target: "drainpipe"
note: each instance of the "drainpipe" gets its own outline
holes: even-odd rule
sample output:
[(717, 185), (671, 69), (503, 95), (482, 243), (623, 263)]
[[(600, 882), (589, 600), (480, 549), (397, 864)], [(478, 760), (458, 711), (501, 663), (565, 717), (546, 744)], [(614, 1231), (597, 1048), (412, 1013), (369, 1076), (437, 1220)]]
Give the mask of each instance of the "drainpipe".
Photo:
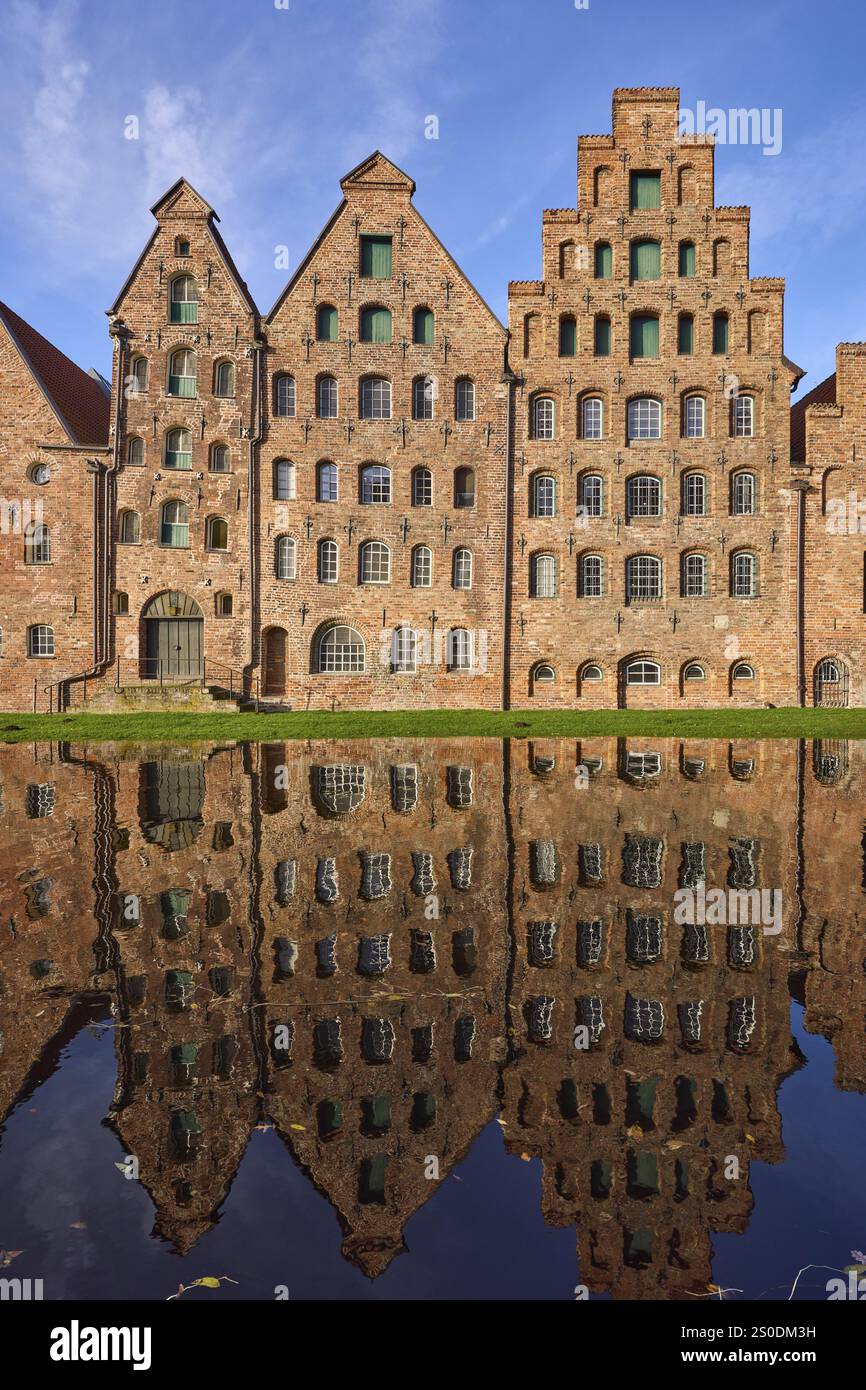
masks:
[(502, 380), (507, 386), (506, 411), (506, 429), (504, 471), (505, 505), (503, 586), (502, 599), (502, 663), (501, 708), (506, 711), (510, 706), (509, 695), (510, 673), (510, 631), (512, 559), (513, 495), (512, 461), (513, 403), (515, 376), (508, 364), (508, 347), (510, 340), (510, 331), (506, 336), (504, 351), (504, 370)]
[(808, 490), (808, 484), (805, 479), (795, 479), (792, 485), (797, 497), (797, 513), (796, 536), (797, 555), (796, 562), (796, 618), (795, 622), (797, 661), (797, 694), (799, 707), (806, 707), (805, 656), (805, 600), (804, 591), (806, 495)]
[(244, 676), (248, 677), (251, 693), (253, 672), (259, 664), (258, 652), (259, 628), (258, 520), (257, 511), (257, 449), (261, 442), (263, 417), (262, 400), (264, 374), (263, 363), (266, 340), (256, 323), (256, 336), (254, 340), (251, 418), (248, 457), (248, 526), (250, 606), (249, 659), (244, 668)]

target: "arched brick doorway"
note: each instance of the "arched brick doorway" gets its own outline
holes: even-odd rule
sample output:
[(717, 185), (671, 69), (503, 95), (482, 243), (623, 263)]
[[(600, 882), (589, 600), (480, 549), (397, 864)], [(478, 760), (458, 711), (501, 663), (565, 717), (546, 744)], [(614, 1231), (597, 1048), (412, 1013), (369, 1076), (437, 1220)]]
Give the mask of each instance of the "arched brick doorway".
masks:
[(145, 629), (141, 679), (176, 681), (201, 678), (203, 671), (203, 614), (198, 604), (182, 591), (165, 591), (150, 600), (141, 613)]

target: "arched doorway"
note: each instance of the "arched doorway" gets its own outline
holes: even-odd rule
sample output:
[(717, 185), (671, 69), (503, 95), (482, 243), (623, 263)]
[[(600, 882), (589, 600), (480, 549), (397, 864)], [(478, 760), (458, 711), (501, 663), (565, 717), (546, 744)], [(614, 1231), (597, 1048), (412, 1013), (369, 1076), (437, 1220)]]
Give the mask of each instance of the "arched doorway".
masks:
[(816, 665), (814, 675), (814, 703), (816, 707), (846, 707), (848, 703), (848, 668), (838, 657), (827, 657)]
[(152, 598), (145, 607), (142, 616), (145, 628), (144, 656), (142, 660), (142, 679), (175, 681), (200, 678), (203, 672), (203, 613), (197, 603), (187, 595), (179, 591), (166, 591)]
[(284, 628), (274, 627), (267, 630), (264, 637), (264, 671), (263, 694), (267, 696), (278, 696), (286, 694), (286, 665), (287, 633)]

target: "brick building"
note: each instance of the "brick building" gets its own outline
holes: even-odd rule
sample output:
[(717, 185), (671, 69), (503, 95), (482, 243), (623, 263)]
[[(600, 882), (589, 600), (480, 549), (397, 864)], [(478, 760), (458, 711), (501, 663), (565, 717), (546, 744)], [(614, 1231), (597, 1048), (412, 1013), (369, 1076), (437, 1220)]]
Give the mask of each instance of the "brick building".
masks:
[[(749, 276), (749, 209), (715, 206), (712, 137), (677, 137), (678, 89), (616, 89), (611, 134), (579, 137), (577, 207), (543, 213), (541, 280), (511, 282), (506, 332), (414, 207), (414, 182), (377, 151), (341, 180), (342, 201), (266, 318), (260, 315), (220, 236), (215, 211), (181, 178), (153, 208), (157, 227), (109, 313), (114, 359), (110, 407), (103, 390), (10, 311), (0, 310), (0, 493), (3, 499), (0, 708), (257, 698), (289, 708), (679, 707), (864, 702), (864, 551), (858, 513), (863, 345), (840, 345), (838, 373), (791, 410), (788, 396), (803, 374), (783, 353), (783, 281)], [(27, 489), (33, 482), (50, 528), (61, 489), (65, 513), (55, 536), (27, 529)], [(827, 580), (827, 542), (839, 559)]]

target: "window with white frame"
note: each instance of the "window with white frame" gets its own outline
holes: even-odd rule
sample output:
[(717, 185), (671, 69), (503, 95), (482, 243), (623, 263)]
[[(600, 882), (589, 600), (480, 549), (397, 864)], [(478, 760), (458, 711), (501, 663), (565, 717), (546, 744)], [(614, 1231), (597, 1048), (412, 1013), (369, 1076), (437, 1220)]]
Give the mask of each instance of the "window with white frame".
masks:
[(754, 515), (756, 511), (756, 479), (754, 474), (747, 472), (742, 472), (734, 475), (732, 489), (732, 510), (734, 515)]
[(148, 361), (143, 355), (132, 358), (128, 382), (128, 395), (135, 395), (144, 393), (147, 389)]
[(537, 517), (554, 517), (556, 509), (556, 485), (554, 477), (547, 475), (537, 475), (533, 481), (533, 514)]
[(594, 554), (586, 554), (580, 558), (580, 596), (584, 598), (602, 598), (604, 591), (604, 571), (602, 555)]
[(192, 454), (191, 435), (190, 431), (184, 428), (176, 428), (168, 431), (165, 437), (164, 465), (167, 469), (186, 470), (192, 469)]
[(318, 559), (317, 563), (318, 579), (319, 583), (336, 583), (338, 579), (339, 555), (337, 542), (331, 538), (318, 541)]
[(229, 450), (227, 445), (220, 443), (216, 443), (211, 448), (209, 458), (209, 471), (213, 473), (227, 473), (231, 471)]
[(707, 576), (707, 561), (704, 555), (697, 553), (689, 553), (683, 557), (682, 566), (682, 596), (687, 598), (692, 597), (705, 597), (708, 591)]
[(139, 437), (130, 437), (128, 441), (127, 450), (127, 461), (128, 465), (134, 467), (143, 466), (145, 461), (144, 440)]
[(294, 417), (296, 412), (296, 389), (294, 377), (287, 374), (281, 374), (275, 378), (274, 389), (274, 412), (276, 416), (290, 418)]
[(387, 379), (379, 377), (371, 377), (363, 380), (361, 384), (360, 397), (360, 415), (362, 419), (391, 419), (391, 383)]
[(586, 440), (601, 440), (603, 436), (603, 403), (600, 397), (586, 397), (582, 404), (582, 437)]
[(283, 580), (295, 580), (297, 576), (297, 547), (296, 542), (293, 538), (286, 536), (278, 536), (275, 543), (275, 578)]
[(707, 514), (707, 481), (705, 475), (695, 472), (691, 472), (684, 475), (683, 482), (683, 513), (687, 516), (703, 516)]
[(276, 459), (273, 465), (273, 500), (294, 500), (296, 496), (296, 472), (294, 463), (284, 459)]
[(388, 584), (390, 580), (390, 550), (385, 543), (377, 541), (368, 541), (361, 548), (361, 582), (365, 584)]
[(235, 393), (235, 378), (234, 365), (229, 361), (222, 361), (216, 365), (214, 377), (214, 394), (218, 397), (233, 397)]
[(451, 670), (457, 671), (470, 670), (472, 663), (471, 638), (468, 630), (459, 628), (450, 630), (448, 642), (448, 663)]
[(432, 506), (432, 474), (430, 470), (424, 467), (414, 469), (412, 476), (412, 506)]
[(754, 397), (746, 394), (736, 396), (734, 402), (734, 436), (740, 438), (749, 438), (754, 436)]
[(361, 470), (361, 478), (360, 501), (364, 504), (389, 504), (391, 500), (391, 472), (389, 468), (379, 465), (368, 465)]
[(432, 420), (434, 413), (435, 385), (433, 377), (428, 376), (416, 378), (413, 384), (413, 419), (419, 421)]
[(553, 399), (549, 397), (538, 397), (533, 404), (533, 437), (537, 440), (553, 440), (555, 436), (555, 405)]
[(628, 601), (656, 600), (662, 598), (662, 562), (658, 557), (647, 555), (635, 555), (628, 558), (626, 569), (626, 595)]
[(43, 522), (31, 522), (25, 527), (24, 540), (24, 560), (26, 565), (45, 565), (50, 564), (52, 559), (51, 532), (49, 527)]
[(196, 376), (197, 370), (195, 353), (189, 349), (179, 349), (172, 353), (169, 360), (168, 394), (179, 397), (194, 397), (196, 393)]
[(591, 517), (601, 517), (603, 513), (603, 480), (600, 474), (586, 474), (581, 481), (581, 504), (584, 516)]
[(464, 377), (458, 379), (455, 385), (455, 417), (457, 421), (471, 421), (475, 419), (475, 386), (472, 380)]
[(471, 589), (473, 576), (473, 559), (471, 550), (467, 548), (460, 548), (454, 551), (452, 573), (452, 588), (457, 589)]
[(430, 587), (432, 583), (432, 552), (430, 547), (420, 545), (413, 548), (412, 555), (411, 580), (412, 587)]
[(699, 395), (691, 395), (686, 398), (685, 405), (685, 438), (704, 438), (706, 431), (706, 402), (704, 397)]
[(531, 596), (538, 598), (552, 598), (556, 596), (556, 560), (553, 554), (537, 554), (532, 559), (531, 586)]
[(363, 640), (355, 630), (345, 625), (334, 625), (326, 630), (321, 636), (318, 643), (318, 669), (320, 673), (362, 673), (365, 668), (365, 652)]
[(319, 377), (317, 395), (317, 409), (319, 418), (326, 419), (337, 418), (338, 412), (338, 388), (336, 379), (329, 375)]
[(55, 654), (55, 648), (54, 629), (50, 625), (37, 624), (28, 628), (27, 639), (28, 656), (35, 658), (53, 658)]
[(322, 502), (336, 502), (338, 498), (338, 469), (336, 463), (329, 461), (321, 461), (317, 466), (317, 501)]
[(198, 320), (197, 286), (193, 275), (184, 274), (175, 277), (171, 282), (170, 301), (170, 322), (180, 324), (195, 324)]
[(731, 591), (733, 597), (750, 598), (755, 597), (757, 593), (757, 557), (750, 552), (740, 551), (734, 554), (732, 558), (731, 579)]
[(395, 629), (392, 635), (392, 673), (397, 674), (414, 674), (417, 669), (417, 636), (413, 629), (407, 625), (402, 625)]
[(629, 402), (627, 415), (629, 440), (652, 440), (661, 438), (662, 426), (661, 404), (658, 400), (649, 397), (635, 399)]
[(662, 489), (660, 480), (652, 475), (636, 475), (627, 481), (627, 511), (629, 518), (648, 517), (657, 517), (662, 515)]

